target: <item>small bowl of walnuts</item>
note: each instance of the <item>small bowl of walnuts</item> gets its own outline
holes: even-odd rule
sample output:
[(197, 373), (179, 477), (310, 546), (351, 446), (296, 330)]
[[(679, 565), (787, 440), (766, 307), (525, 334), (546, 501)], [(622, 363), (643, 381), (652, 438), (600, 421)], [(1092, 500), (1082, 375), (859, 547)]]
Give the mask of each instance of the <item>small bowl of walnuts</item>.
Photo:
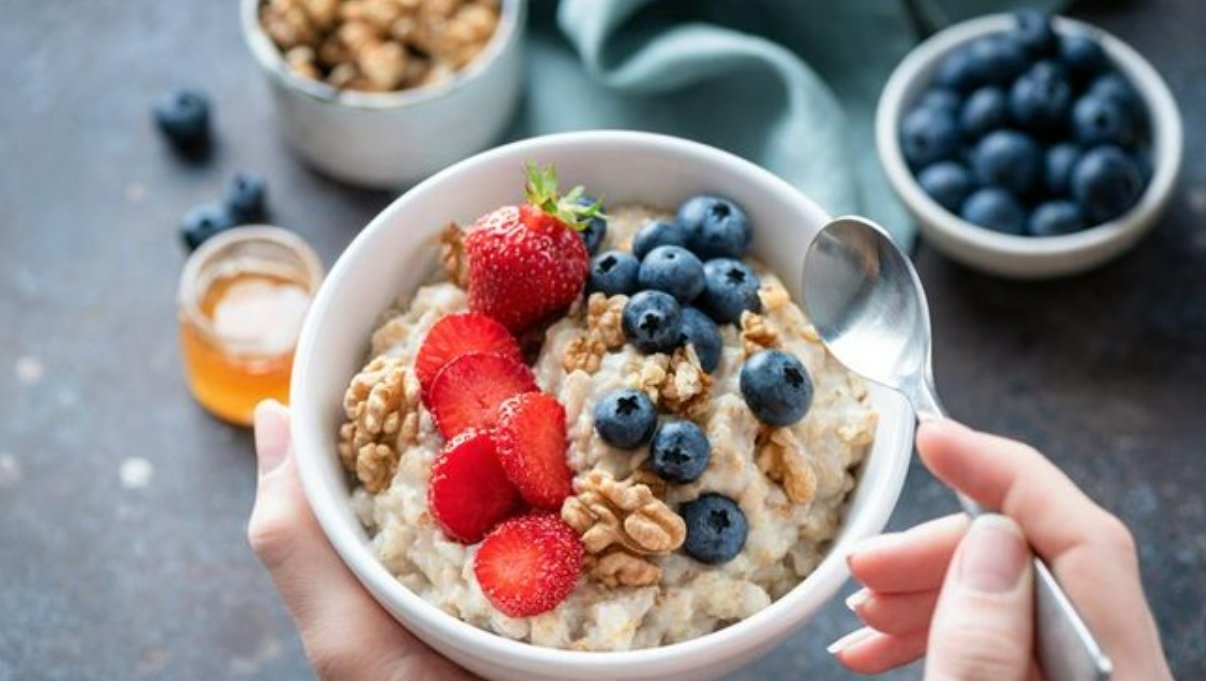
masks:
[(409, 185), (495, 142), (509, 122), (521, 94), (521, 52), (526, 0), (241, 0), (241, 18), (245, 42), (266, 74), (285, 139), (309, 165), (338, 180), (361, 186), (392, 188)]

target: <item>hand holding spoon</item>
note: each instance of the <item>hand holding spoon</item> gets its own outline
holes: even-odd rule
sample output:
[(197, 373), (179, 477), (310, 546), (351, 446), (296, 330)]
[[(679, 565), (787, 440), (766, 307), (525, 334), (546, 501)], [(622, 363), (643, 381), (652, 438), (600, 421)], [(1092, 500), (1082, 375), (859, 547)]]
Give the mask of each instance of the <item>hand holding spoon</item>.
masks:
[[(837, 218), (823, 227), (806, 252), (803, 270), (803, 299), (807, 314), (830, 353), (851, 371), (900, 393), (910, 401), (919, 420), (947, 418), (936, 392), (932, 373), (929, 313), (924, 292), (913, 266), (881, 227), (858, 217)], [(1037, 659), (1047, 681), (1103, 681), (1111, 677), (1111, 663), (1045, 563), (1035, 557), (1036, 618), (1035, 643)], [(961, 506), (973, 517), (982, 511), (973, 501), (960, 495)]]

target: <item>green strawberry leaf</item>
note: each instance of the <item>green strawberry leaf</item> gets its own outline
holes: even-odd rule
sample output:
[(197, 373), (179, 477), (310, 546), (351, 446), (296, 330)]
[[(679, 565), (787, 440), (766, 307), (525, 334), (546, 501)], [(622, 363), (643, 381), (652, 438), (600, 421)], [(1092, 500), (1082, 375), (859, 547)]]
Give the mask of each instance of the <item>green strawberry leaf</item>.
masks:
[(542, 167), (530, 160), (526, 165), (526, 183), (524, 189), (525, 199), (531, 204), (547, 214), (556, 218), (575, 231), (583, 231), (591, 218), (608, 219), (602, 208), (602, 198), (590, 204), (584, 205), (579, 202), (586, 190), (580, 185), (574, 187), (562, 197), (558, 193), (558, 182), (555, 168), (551, 163)]

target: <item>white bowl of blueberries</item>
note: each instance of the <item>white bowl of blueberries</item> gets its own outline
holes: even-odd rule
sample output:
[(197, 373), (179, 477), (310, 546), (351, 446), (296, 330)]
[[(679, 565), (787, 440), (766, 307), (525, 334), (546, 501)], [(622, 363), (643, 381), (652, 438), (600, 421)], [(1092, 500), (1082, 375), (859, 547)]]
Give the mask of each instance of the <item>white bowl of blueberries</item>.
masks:
[(1171, 196), (1181, 164), (1183, 137), (1180, 115), (1170, 90), (1155, 69), (1129, 46), (1095, 27), (1070, 19), (1025, 11), (987, 16), (959, 23), (931, 37), (908, 55), (891, 75), (879, 102), (876, 123), (877, 149), (891, 184), (917, 222), (926, 241), (951, 258), (982, 271), (1013, 278), (1042, 279), (1079, 273), (1107, 262), (1130, 248), (1157, 222)]

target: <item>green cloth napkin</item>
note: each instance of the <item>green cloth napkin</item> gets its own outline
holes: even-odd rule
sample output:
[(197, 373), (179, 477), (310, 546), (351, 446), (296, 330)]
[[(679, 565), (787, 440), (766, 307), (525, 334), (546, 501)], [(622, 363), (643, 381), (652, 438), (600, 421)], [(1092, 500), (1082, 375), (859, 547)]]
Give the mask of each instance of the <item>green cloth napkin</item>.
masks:
[(872, 123), (878, 94), (895, 64), (927, 33), (970, 16), (1028, 6), (1055, 11), (1061, 1), (1020, 2), (1015, 0), (560, 0), (531, 0), (527, 59), (528, 96), (510, 136), (517, 138), (557, 131), (609, 128), (647, 130), (691, 138), (734, 152), (780, 175), (834, 214), (860, 213), (882, 223), (906, 247), (913, 242), (913, 227), (888, 187), (875, 155)]

